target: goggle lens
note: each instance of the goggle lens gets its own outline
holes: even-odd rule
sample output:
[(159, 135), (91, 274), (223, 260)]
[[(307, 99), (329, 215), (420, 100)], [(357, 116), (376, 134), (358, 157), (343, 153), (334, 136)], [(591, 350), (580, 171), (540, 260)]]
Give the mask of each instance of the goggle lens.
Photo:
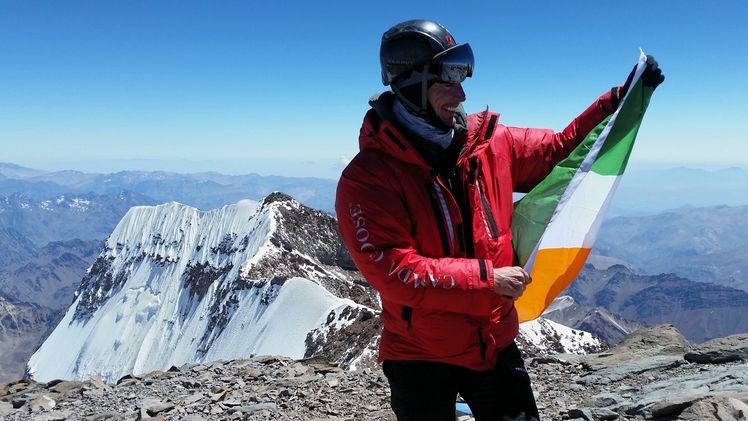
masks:
[(441, 83), (461, 83), (468, 77), (472, 76), (474, 65), (474, 58), (472, 50), (469, 44), (462, 44), (446, 51), (440, 55), (435, 56), (433, 62), (437, 67), (437, 74)]

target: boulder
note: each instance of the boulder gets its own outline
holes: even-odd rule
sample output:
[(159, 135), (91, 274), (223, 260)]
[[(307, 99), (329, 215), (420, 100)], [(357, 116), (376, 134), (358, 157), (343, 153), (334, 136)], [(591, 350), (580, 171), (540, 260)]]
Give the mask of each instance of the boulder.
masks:
[(684, 357), (687, 361), (699, 363), (721, 363), (735, 361), (748, 361), (748, 334), (736, 334), (726, 337), (713, 339), (699, 345), (694, 349), (686, 353)]
[(581, 358), (582, 363), (591, 370), (597, 370), (619, 366), (625, 363), (637, 361), (650, 357), (674, 356), (681, 357), (688, 351), (686, 339), (673, 325), (663, 324), (650, 328), (634, 331), (625, 338), (615, 347), (603, 353), (589, 355)]

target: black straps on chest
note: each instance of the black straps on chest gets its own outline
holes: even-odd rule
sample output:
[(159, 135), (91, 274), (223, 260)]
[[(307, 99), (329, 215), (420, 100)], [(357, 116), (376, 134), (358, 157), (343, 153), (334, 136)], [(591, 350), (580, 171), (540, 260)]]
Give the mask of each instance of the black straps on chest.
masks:
[(488, 126), (484, 135), (484, 140), (490, 139), (493, 134), (493, 132), (495, 129), (498, 118), (496, 115), (492, 115), (489, 120)]

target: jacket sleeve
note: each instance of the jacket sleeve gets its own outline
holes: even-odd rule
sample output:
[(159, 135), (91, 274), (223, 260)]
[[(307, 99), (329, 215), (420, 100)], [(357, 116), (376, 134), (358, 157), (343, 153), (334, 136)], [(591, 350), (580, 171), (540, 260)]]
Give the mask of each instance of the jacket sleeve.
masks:
[(465, 314), (486, 316), (491, 314), (495, 297), (493, 290), (493, 272), (491, 262), (477, 259), (433, 257), (421, 255), (416, 249), (416, 242), (411, 233), (412, 220), (403, 198), (402, 190), (392, 176), (383, 176), (381, 167), (374, 165), (356, 166), (355, 161), (345, 171), (338, 184), (336, 202), (336, 210), (341, 236), (355, 263), (369, 284), (375, 288), (383, 298), (401, 305), (419, 308), (434, 309)]
[(512, 173), (515, 192), (527, 192), (537, 185), (550, 173), (554, 166), (568, 156), (596, 126), (613, 113), (617, 107), (617, 89), (615, 88), (599, 98), (580, 115), (571, 122), (563, 131), (555, 133), (548, 129), (540, 129), (508, 127), (511, 139), (513, 155)]

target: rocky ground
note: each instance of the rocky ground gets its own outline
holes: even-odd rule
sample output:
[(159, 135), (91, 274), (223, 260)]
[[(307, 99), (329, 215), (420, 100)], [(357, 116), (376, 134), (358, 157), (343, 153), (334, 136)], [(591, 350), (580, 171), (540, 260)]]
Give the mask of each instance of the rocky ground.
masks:
[[(389, 392), (386, 378), (379, 369), (347, 371), (315, 359), (296, 361), (280, 357), (263, 356), (249, 359), (172, 368), (168, 371), (126, 376), (114, 384), (106, 384), (96, 377), (83, 382), (57, 381), (46, 383), (23, 380), (0, 386), (0, 419), (5, 420), (226, 420), (395, 420), (389, 408)], [(705, 343), (694, 349), (689, 349), (681, 334), (671, 326), (663, 325), (635, 332), (614, 348), (603, 353), (584, 356), (562, 355), (527, 358), (528, 371), (532, 374), (542, 420), (748, 420), (748, 335), (737, 335)], [(472, 420), (469, 415), (457, 413), (456, 418), (461, 421)]]

